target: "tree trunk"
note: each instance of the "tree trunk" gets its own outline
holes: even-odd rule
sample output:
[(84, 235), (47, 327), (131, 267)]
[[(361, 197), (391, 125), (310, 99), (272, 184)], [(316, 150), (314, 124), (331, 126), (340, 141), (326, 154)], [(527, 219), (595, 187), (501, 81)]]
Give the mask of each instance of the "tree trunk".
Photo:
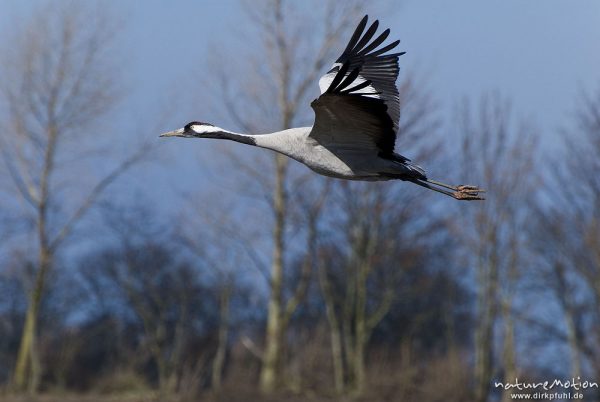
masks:
[(556, 296), (560, 303), (563, 310), (563, 315), (567, 332), (567, 338), (570, 351), (571, 363), (571, 376), (575, 379), (581, 375), (580, 338), (579, 340), (577, 325), (575, 319), (577, 313), (574, 307), (574, 301), (571, 296), (573, 292), (568, 285), (564, 265), (560, 263), (555, 263), (553, 267), (554, 271), (556, 288), (555, 291)]
[(478, 323), (475, 335), (475, 402), (485, 402), (487, 399), (492, 371), (492, 346), (494, 311), (494, 299), (491, 292), (495, 292), (496, 288), (491, 282), (491, 267), (480, 267), (480, 271), (487, 271), (479, 274), (481, 278), (478, 287), (479, 290), (478, 301), (479, 310), (478, 315)]
[(159, 313), (159, 317), (152, 318), (159, 322), (155, 330), (154, 338), (150, 347), (153, 356), (157, 366), (158, 375), (159, 391), (161, 397), (165, 397), (171, 394), (174, 387), (171, 374), (172, 372), (172, 368), (169, 359), (165, 354), (166, 335), (167, 331), (165, 320), (163, 313)]
[(318, 271), (319, 275), (319, 281), (326, 308), (326, 315), (330, 329), (330, 338), (333, 370), (335, 390), (337, 394), (342, 394), (344, 391), (344, 374), (342, 341), (340, 325), (336, 315), (332, 292), (325, 268), (321, 266)]
[(565, 323), (567, 329), (568, 341), (571, 357), (571, 377), (576, 379), (581, 376), (581, 364), (580, 351), (579, 338), (577, 335), (577, 329), (574, 318), (575, 316), (571, 308), (567, 308), (564, 313)]
[[(514, 325), (511, 314), (511, 306), (510, 299), (506, 298), (502, 304), (502, 312), (504, 324), (503, 356), (504, 374), (504, 384), (514, 380), (517, 376), (515, 352)], [(502, 401), (504, 402), (508, 402), (512, 400), (511, 395), (513, 390), (507, 390), (503, 390)]]
[(229, 306), (231, 289), (229, 285), (225, 285), (221, 292), (220, 310), (220, 314), (218, 334), (218, 340), (216, 353), (213, 361), (211, 377), (211, 385), (213, 390), (216, 391), (220, 390), (222, 379), (222, 375), (227, 347), (229, 327)]
[(356, 396), (361, 396), (365, 389), (366, 383), (365, 360), (365, 353), (366, 341), (364, 333), (359, 333), (361, 334), (356, 334), (355, 342), (356, 344), (354, 348), (353, 362), (352, 366), (354, 370), (353, 381), (353, 386), (352, 393)]
[(270, 393), (274, 391), (278, 384), (278, 370), (280, 356), (281, 330), (281, 307), (280, 302), (276, 301), (272, 298), (269, 302), (267, 322), (265, 351), (263, 357), (263, 363), (260, 376), (260, 387), (262, 392), (266, 393)]
[(357, 396), (362, 394), (365, 388), (365, 358), (364, 354), (367, 341), (366, 302), (367, 304), (366, 285), (368, 270), (367, 262), (359, 262), (359, 266), (357, 274), (356, 308), (355, 323), (355, 343), (353, 361), (354, 377), (353, 391)]
[(285, 180), (288, 162), (284, 156), (277, 154), (275, 158), (276, 166), (276, 176), (273, 203), (275, 218), (273, 238), (274, 244), (270, 283), (271, 289), (268, 310), (265, 349), (260, 377), (260, 388), (263, 393), (272, 393), (278, 385), (278, 374), (280, 359), (283, 330), (282, 325), (282, 304), (284, 239), (286, 207)]
[[(40, 360), (35, 347), (38, 316), (45, 284), (46, 276), (52, 262), (53, 255), (47, 233), (47, 214), (50, 189), (50, 177), (53, 171), (58, 134), (56, 126), (50, 125), (47, 129), (48, 144), (44, 152), (44, 163), (39, 186), (39, 200), (36, 205), (37, 221), (36, 220), (37, 239), (39, 243), (38, 270), (36, 274), (34, 286), (29, 298), (29, 302), (15, 369), (14, 380), (14, 387), (18, 392), (27, 389), (32, 393), (36, 392), (41, 374)], [(49, 103), (49, 110), (53, 110), (53, 103)]]
[(352, 323), (354, 318), (356, 302), (356, 275), (350, 271), (346, 280), (346, 291), (342, 315), (343, 322), (341, 327), (342, 331), (342, 335), (346, 357), (348, 379), (347, 377), (348, 384), (353, 384), (355, 372), (354, 365), (354, 353), (355, 346), (354, 341), (355, 335), (353, 332)]
[(37, 390), (41, 373), (39, 358), (35, 347), (38, 315), (45, 282), (45, 278), (51, 262), (51, 254), (44, 245), (41, 249), (39, 258), (40, 262), (39, 269), (36, 275), (34, 287), (29, 297), (29, 301), (23, 330), (17, 358), (13, 380), (13, 384), (16, 391), (21, 391), (28, 390), (33, 393)]

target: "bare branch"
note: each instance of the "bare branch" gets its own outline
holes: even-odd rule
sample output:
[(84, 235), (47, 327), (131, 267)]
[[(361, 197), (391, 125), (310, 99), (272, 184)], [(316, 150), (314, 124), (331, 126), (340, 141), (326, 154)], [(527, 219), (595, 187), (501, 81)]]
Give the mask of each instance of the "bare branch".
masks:
[(242, 345), (249, 351), (250, 351), (253, 356), (260, 360), (264, 360), (264, 355), (262, 351), (259, 348), (249, 337), (245, 336), (244, 335), (241, 339)]
[(50, 249), (55, 250), (70, 233), (75, 225), (95, 203), (98, 198), (107, 187), (123, 174), (146, 156), (150, 150), (149, 146), (142, 146), (139, 150), (123, 161), (107, 175), (97, 183), (76, 210), (67, 221), (50, 243)]

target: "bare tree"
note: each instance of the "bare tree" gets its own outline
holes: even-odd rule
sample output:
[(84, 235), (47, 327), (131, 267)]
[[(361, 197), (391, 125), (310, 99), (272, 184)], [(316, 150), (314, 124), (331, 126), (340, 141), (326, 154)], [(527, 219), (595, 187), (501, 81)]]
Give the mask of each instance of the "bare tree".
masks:
[(202, 327), (215, 321), (217, 312), (211, 309), (217, 302), (218, 297), (204, 285), (202, 272), (207, 268), (204, 260), (197, 259), (193, 262), (178, 246), (179, 240), (167, 226), (153, 218), (155, 213), (149, 211), (145, 205), (137, 204), (132, 208), (106, 206), (103, 210), (104, 219), (113, 237), (113, 242), (92, 254), (81, 269), (86, 287), (97, 289), (98, 297), (114, 299), (122, 315), (127, 313), (138, 330), (135, 344), (139, 366), (149, 363), (155, 370), (158, 388), (161, 397), (167, 397), (180, 392), (198, 392), (197, 384), (184, 384), (186, 374), (206, 371), (206, 359), (191, 353), (192, 346), (203, 334)]
[[(292, 1), (273, 0), (261, 3), (248, 3), (247, 10), (255, 25), (260, 42), (258, 46), (254, 46), (241, 74), (221, 71), (222, 77), (218, 90), (233, 122), (247, 132), (264, 132), (275, 129), (286, 129), (308, 121), (310, 96), (317, 97), (317, 82), (325, 67), (334, 60), (342, 46), (337, 46), (343, 34), (353, 27), (357, 19), (361, 1), (314, 3), (313, 11), (318, 11), (318, 17), (304, 13)], [(247, 162), (248, 158), (238, 157), (240, 170), (247, 173), (252, 183), (259, 184), (260, 196), (266, 199), (272, 218), (272, 231), (270, 237), (272, 248), (268, 278), (269, 296), (264, 350), (260, 355), (263, 362), (260, 377), (260, 386), (264, 393), (270, 393), (280, 385), (280, 373), (284, 336), (291, 316), (298, 306), (308, 279), (306, 275), (299, 275), (300, 281), (294, 285), (289, 299), (285, 301), (286, 277), (286, 258), (290, 254), (285, 240), (289, 237), (290, 203), (290, 179), (294, 172), (289, 160), (281, 155), (270, 156), (272, 162), (258, 161)], [(306, 29), (307, 25), (319, 28)], [(231, 77), (243, 77), (240, 81)]]
[(513, 304), (521, 270), (527, 257), (525, 250), (526, 233), (524, 229), (537, 183), (536, 173), (533, 169), (535, 158), (535, 131), (527, 124), (515, 122), (510, 113), (510, 104), (496, 95), (483, 97), (477, 111), (473, 112), (467, 103), (463, 104), (458, 114), (460, 121), (459, 127), (463, 135), (460, 163), (468, 180), (480, 180), (485, 183), (489, 193), (485, 202), (459, 212), (470, 218), (471, 226), (463, 223), (454, 228), (466, 244), (467, 260), (475, 271), (477, 287), (477, 324), (475, 336), (475, 399), (482, 402), (487, 400), (491, 380), (494, 373), (494, 327), (497, 319), (501, 319), (503, 347), (501, 358), (505, 379), (515, 378), (517, 371), (515, 351)]
[(244, 267), (251, 265), (247, 253), (248, 249), (244, 243), (238, 240), (236, 223), (230, 217), (230, 208), (205, 210), (202, 206), (206, 204), (217, 204), (216, 200), (209, 200), (187, 195), (185, 199), (190, 200), (183, 212), (176, 237), (179, 241), (193, 256), (206, 265), (206, 272), (211, 279), (219, 300), (218, 306), (219, 314), (217, 330), (217, 342), (211, 369), (211, 389), (216, 392), (220, 391), (222, 384), (231, 327), (230, 303), (237, 286), (238, 278), (244, 276)]
[(414, 268), (419, 260), (418, 256), (423, 250), (421, 242), (435, 230), (430, 223), (418, 222), (423, 212), (416, 204), (416, 196), (402, 195), (398, 188), (373, 184), (361, 184), (340, 182), (334, 207), (341, 212), (336, 219), (336, 233), (345, 235), (331, 240), (320, 250), (319, 279), (326, 306), (326, 314), (329, 322), (335, 384), (337, 392), (343, 392), (347, 389), (357, 396), (365, 391), (367, 383), (366, 366), (367, 346), (373, 331), (389, 311), (398, 294), (399, 282), (404, 274)]
[[(530, 237), (534, 252), (540, 257), (536, 265), (535, 278), (538, 288), (532, 288), (546, 297), (555, 298), (562, 312), (564, 326), (566, 334), (561, 329), (560, 321), (556, 322), (538, 323), (541, 333), (553, 335), (551, 339), (568, 344), (570, 356), (570, 374), (574, 379), (582, 375), (583, 355), (591, 356), (593, 353), (585, 348), (583, 323), (589, 314), (578, 299), (593, 302), (586, 279), (580, 275), (577, 268), (582, 249), (576, 245), (580, 240), (579, 236), (565, 235), (572, 231), (567, 215), (556, 209), (561, 204), (556, 204), (551, 207), (547, 206), (539, 206), (535, 216), (535, 223), (531, 228)], [(535, 322), (534, 317), (528, 317), (529, 320)], [(550, 332), (547, 327), (553, 328)]]
[[(2, 59), (3, 78), (0, 90), (7, 105), (8, 118), (2, 128), (1, 141), (1, 158), (11, 180), (9, 186), (2, 191), (20, 201), (20, 212), (34, 230), (36, 243), (28, 248), (37, 252), (33, 282), (29, 293), (28, 306), (14, 373), (14, 385), (19, 391), (27, 387), (32, 391), (38, 387), (41, 369), (36, 351), (36, 340), (38, 316), (49, 271), (56, 265), (57, 252), (106, 188), (142, 157), (143, 149), (120, 163), (101, 162), (97, 156), (101, 149), (95, 135), (94, 124), (112, 108), (119, 97), (115, 72), (107, 62), (114, 31), (109, 24), (105, 13), (77, 6), (41, 9), (22, 30)], [(84, 175), (90, 161), (102, 164), (103, 176)]]
[(230, 328), (229, 324), (230, 318), (230, 304), (232, 289), (231, 285), (232, 281), (224, 281), (224, 282), (220, 291), (219, 292), (220, 297), (219, 304), (219, 321), (217, 341), (217, 347), (211, 370), (211, 387), (217, 391), (221, 388), (223, 371), (225, 364), (225, 359)]
[(544, 201), (539, 203), (539, 210), (532, 236), (535, 240), (536, 251), (545, 263), (540, 269), (547, 285), (562, 311), (565, 332), (560, 327), (551, 331), (546, 328), (546, 332), (555, 334), (557, 338), (568, 345), (571, 357), (570, 374), (575, 378), (584, 373), (586, 366), (592, 369), (590, 375), (595, 376), (600, 372), (600, 356), (597, 352), (600, 341), (600, 316), (598, 306), (600, 302), (600, 226), (600, 181), (597, 173), (600, 168), (598, 156), (600, 149), (600, 89), (581, 94), (571, 126), (563, 131), (564, 150), (548, 160), (546, 165), (552, 167), (545, 178)]

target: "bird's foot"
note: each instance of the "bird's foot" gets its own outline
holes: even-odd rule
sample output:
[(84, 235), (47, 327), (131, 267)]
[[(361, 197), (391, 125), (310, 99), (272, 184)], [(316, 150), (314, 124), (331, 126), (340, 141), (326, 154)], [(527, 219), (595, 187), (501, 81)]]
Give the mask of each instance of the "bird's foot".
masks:
[(412, 182), (427, 188), (451, 197), (458, 200), (483, 200), (485, 199), (480, 193), (486, 192), (484, 190), (472, 185), (461, 185), (455, 186), (430, 179), (426, 179), (424, 180), (415, 180)]
[(455, 187), (457, 191), (453, 192), (453, 197), (458, 200), (486, 200), (480, 193), (484, 193), (486, 190), (480, 189), (476, 186), (470, 185), (460, 185)]

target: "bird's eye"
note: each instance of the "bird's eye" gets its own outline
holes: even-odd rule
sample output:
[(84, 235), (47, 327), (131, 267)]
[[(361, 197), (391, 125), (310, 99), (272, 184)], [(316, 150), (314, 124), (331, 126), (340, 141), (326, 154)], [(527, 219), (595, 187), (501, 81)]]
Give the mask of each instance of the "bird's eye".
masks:
[(184, 126), (184, 131), (187, 132), (191, 131), (193, 123), (189, 123)]

